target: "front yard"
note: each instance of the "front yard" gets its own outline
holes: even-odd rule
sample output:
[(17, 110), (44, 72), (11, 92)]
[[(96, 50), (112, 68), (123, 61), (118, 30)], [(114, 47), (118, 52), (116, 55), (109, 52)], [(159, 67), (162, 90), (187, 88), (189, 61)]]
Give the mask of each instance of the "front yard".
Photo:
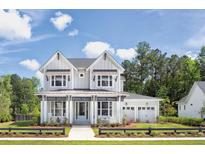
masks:
[[(148, 134), (144, 131), (136, 131), (130, 130), (125, 132), (120, 130), (116, 130), (108, 131), (110, 130), (105, 131), (105, 134), (101, 135), (99, 135), (99, 130), (97, 127), (93, 127), (93, 130), (97, 138), (98, 137), (195, 137), (200, 137), (205, 136), (204, 132), (199, 132), (195, 130), (192, 130), (188, 132), (184, 131), (177, 131), (177, 133), (173, 131), (169, 130), (171, 131), (152, 131), (151, 135), (146, 135)], [(125, 126), (125, 128), (195, 128), (192, 126), (188, 126), (180, 124), (172, 123), (132, 123), (129, 125)], [(117, 128), (115, 127), (110, 127), (113, 128)]]
[(205, 145), (205, 141), (201, 140), (176, 140), (170, 141), (172, 140), (154, 141), (57, 141), (59, 140), (53, 141), (49, 141), (43, 140), (37, 141), (26, 140), (22, 141), (0, 141), (0, 145)]
[[(59, 131), (50, 131), (50, 135), (46, 135), (48, 134), (48, 131), (42, 131), (42, 132), (41, 136), (37, 133), (39, 132), (35, 130), (24, 131), (20, 130), (11, 131), (9, 134), (9, 132), (4, 130), (0, 130), (0, 137), (55, 137), (61, 136)], [(50, 129), (50, 126), (32, 126), (32, 120), (29, 120), (25, 121), (21, 121), (13, 122), (15, 121), (0, 123), (0, 128), (41, 128), (39, 127), (47, 128), (49, 127)], [(65, 127), (65, 135), (68, 136), (70, 131), (70, 127)], [(23, 132), (30, 132), (30, 134), (22, 133)], [(53, 128), (59, 128), (55, 126), (55, 127), (53, 126)]]

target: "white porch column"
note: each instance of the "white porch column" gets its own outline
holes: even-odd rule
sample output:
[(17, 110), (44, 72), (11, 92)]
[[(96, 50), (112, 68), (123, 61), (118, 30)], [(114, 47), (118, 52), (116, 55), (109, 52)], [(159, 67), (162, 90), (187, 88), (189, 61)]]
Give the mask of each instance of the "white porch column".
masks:
[(69, 119), (69, 97), (67, 95), (66, 104), (66, 118)]
[(93, 96), (92, 99), (90, 103), (90, 123), (93, 124), (94, 111), (93, 106), (94, 108), (93, 101)]
[(69, 107), (70, 113), (70, 119), (69, 117), (70, 121), (70, 124), (74, 123), (73, 122), (73, 102), (71, 98), (70, 99), (70, 104), (69, 102), (70, 108)]
[(94, 102), (94, 111), (95, 115), (94, 124), (97, 124), (98, 114), (97, 101), (97, 97), (95, 97)]
[(119, 98), (117, 104), (117, 109), (118, 117), (117, 115), (118, 119), (118, 123), (121, 123), (121, 96), (117, 97)]
[(44, 100), (43, 105), (44, 103), (43, 108), (44, 108), (43, 112), (44, 116), (43, 115), (44, 119), (43, 117), (43, 122), (47, 122), (47, 103), (46, 96), (44, 96)]
[(43, 123), (44, 120), (43, 119), (44, 107), (43, 109), (44, 101), (44, 96), (42, 96), (41, 105), (40, 111), (41, 111), (40, 123)]

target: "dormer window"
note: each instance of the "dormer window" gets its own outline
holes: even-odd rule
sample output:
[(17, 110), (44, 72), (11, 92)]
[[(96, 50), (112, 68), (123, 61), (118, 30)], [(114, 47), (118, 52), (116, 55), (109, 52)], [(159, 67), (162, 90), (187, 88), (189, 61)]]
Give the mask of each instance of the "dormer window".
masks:
[(54, 87), (65, 87), (66, 85), (66, 75), (52, 75), (51, 78), (51, 86)]
[(97, 86), (100, 87), (112, 87), (113, 85), (112, 81), (113, 82), (112, 76), (106, 75), (101, 75), (103, 76), (98, 75)]

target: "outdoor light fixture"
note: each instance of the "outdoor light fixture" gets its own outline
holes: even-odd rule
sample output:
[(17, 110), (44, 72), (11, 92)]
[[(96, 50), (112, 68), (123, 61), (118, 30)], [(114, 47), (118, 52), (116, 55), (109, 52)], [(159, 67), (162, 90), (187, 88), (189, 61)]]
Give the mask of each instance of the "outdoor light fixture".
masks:
[(49, 81), (49, 79), (47, 75), (46, 76), (46, 80)]
[(117, 82), (118, 75), (117, 77), (116, 75), (115, 80)]

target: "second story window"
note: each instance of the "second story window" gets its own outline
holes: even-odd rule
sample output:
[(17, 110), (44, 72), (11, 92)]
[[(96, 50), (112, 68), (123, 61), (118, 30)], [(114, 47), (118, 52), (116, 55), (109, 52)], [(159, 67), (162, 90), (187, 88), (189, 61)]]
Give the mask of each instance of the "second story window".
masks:
[(54, 76), (51, 76), (51, 86), (54, 87), (54, 86), (59, 87), (66, 86), (66, 75), (58, 75)]
[(112, 76), (105, 75), (99, 76), (101, 75), (98, 75), (97, 86), (100, 87), (112, 87), (113, 85)]

